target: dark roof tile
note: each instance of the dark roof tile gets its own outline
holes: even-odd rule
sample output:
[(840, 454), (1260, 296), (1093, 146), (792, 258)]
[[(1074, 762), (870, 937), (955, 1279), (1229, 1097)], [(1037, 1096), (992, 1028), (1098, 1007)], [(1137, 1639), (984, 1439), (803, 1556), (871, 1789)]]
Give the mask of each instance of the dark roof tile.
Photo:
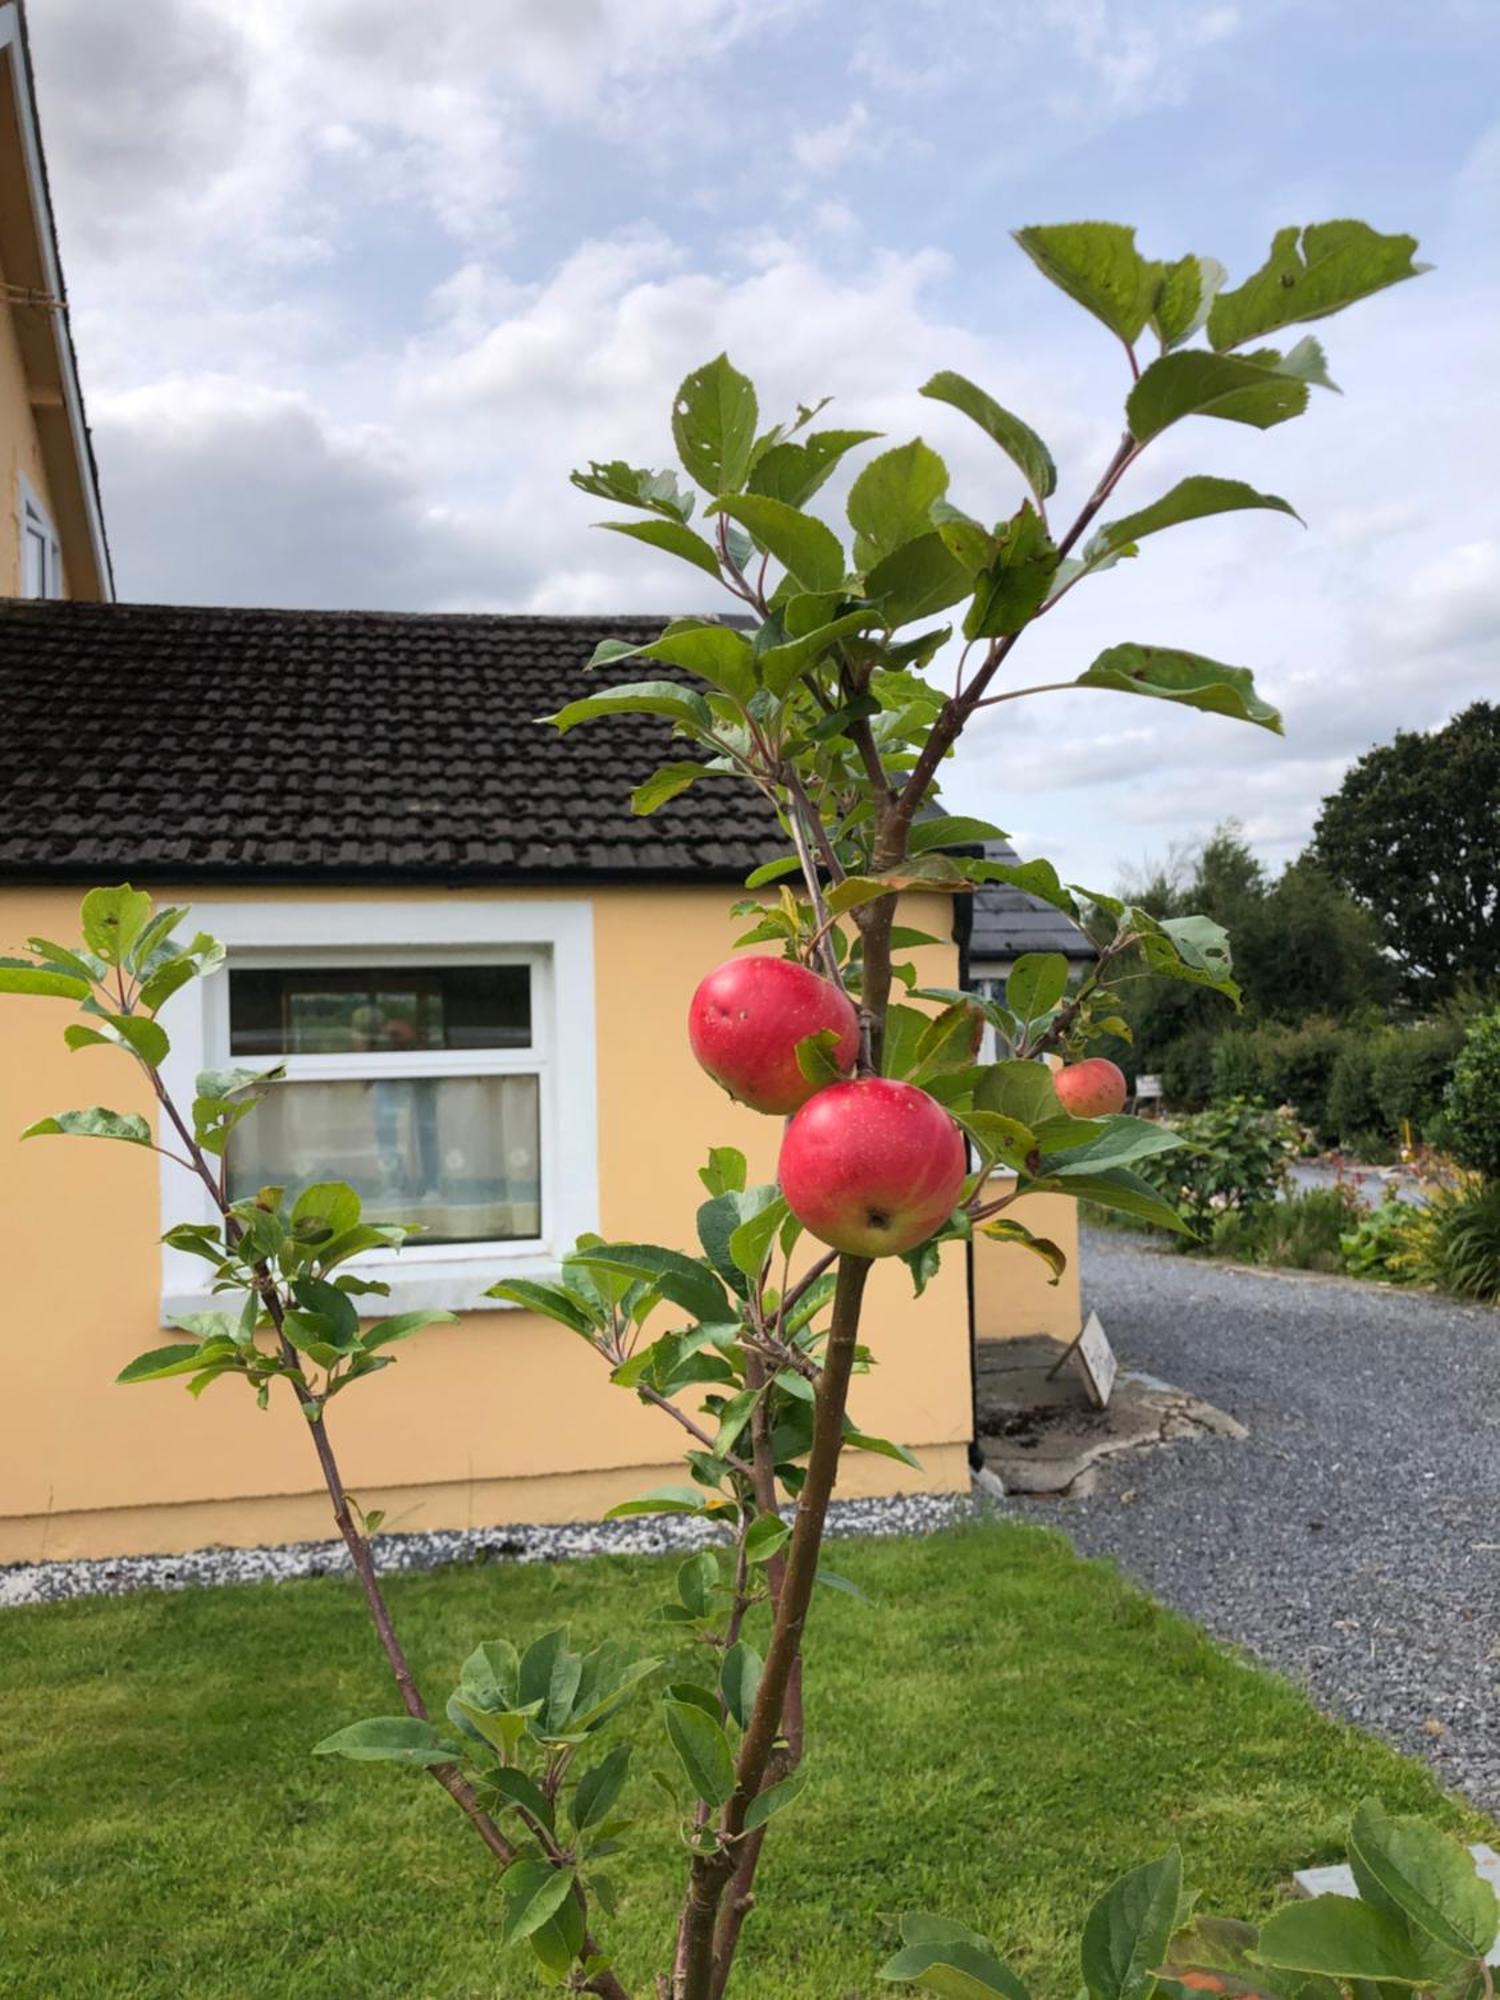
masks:
[[(684, 753), (655, 718), (613, 718), (560, 736), (535, 720), (602, 684), (583, 670), (599, 637), (643, 643), (660, 633), (661, 619), (306, 612), (0, 600), (0, 872), (12, 879), (96, 877), (511, 880), (673, 877), (735, 881), (784, 844), (771, 812), (745, 787), (705, 784), (650, 819), (631, 815), (628, 792), (665, 757)], [(650, 678), (684, 678), (654, 665)]]

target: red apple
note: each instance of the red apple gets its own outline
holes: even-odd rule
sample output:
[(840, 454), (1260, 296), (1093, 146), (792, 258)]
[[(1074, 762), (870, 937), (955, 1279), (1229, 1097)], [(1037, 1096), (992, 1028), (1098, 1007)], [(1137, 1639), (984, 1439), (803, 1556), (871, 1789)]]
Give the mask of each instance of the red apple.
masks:
[(946, 1222), (958, 1200), (968, 1168), (964, 1139), (948, 1112), (923, 1090), (905, 1082), (881, 1078), (862, 1078), (824, 1086), (792, 1119), (783, 1137), (779, 1167), (780, 1188), (791, 1210), (812, 1234), (832, 1248), (873, 1258), (902, 1253), (923, 1242)]
[(1093, 1118), (1120, 1113), (1123, 1109), (1128, 1095), (1126, 1080), (1118, 1066), (1107, 1059), (1094, 1057), (1066, 1066), (1054, 1073), (1053, 1080), (1056, 1094), (1065, 1111), (1078, 1118)]
[(859, 1020), (854, 1006), (836, 985), (793, 961), (761, 955), (730, 959), (699, 983), (689, 1009), (689, 1033), (693, 1053), (702, 1068), (736, 1099), (761, 1112), (787, 1115), (806, 1103), (820, 1085), (803, 1074), (795, 1056), (798, 1042), (827, 1028), (839, 1037), (833, 1055), (841, 1071), (853, 1068), (859, 1046)]

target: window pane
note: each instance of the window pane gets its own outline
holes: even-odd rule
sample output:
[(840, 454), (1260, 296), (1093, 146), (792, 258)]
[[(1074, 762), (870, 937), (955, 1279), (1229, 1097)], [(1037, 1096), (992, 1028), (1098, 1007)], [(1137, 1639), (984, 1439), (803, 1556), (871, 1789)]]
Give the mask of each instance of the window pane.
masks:
[(343, 1053), (398, 1054), (427, 1050), (530, 1047), (531, 1041), (531, 974), (525, 965), (458, 965), (430, 967), (235, 970), (230, 972), (230, 1052), (236, 1056)]
[(346, 1181), (361, 1195), (367, 1220), (424, 1225), (419, 1242), (443, 1243), (536, 1238), (541, 1234), (538, 1079), (532, 1075), (455, 1078), (285, 1082), (272, 1089), (257, 1110), (236, 1128), (229, 1150), (229, 1182), (234, 1199), (243, 1199), (265, 1184), (286, 1186), (290, 1194), (324, 1179)]
[(42, 599), (48, 595), (47, 580), (47, 543), (45, 533), (31, 525), (28, 519), (23, 545), (23, 566), (22, 595), (27, 598)]

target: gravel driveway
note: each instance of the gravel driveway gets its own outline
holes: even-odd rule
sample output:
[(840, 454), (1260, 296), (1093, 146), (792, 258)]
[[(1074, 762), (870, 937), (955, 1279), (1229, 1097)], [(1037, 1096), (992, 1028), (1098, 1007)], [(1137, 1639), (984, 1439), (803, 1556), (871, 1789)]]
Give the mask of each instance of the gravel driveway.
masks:
[(1341, 1280), (1240, 1272), (1147, 1247), (1129, 1238), (1089, 1232), (1082, 1249), (1085, 1302), (1097, 1310), (1123, 1362), (1198, 1393), (1250, 1427), (1249, 1442), (1194, 1441), (1106, 1462), (1092, 1498), (1026, 1509), (1055, 1519), (1085, 1552), (1113, 1557), (1157, 1596), (1305, 1683), (1322, 1706), (1372, 1728), (1435, 1764), (1443, 1780), (1494, 1812), (1500, 1802), (1500, 1312)]

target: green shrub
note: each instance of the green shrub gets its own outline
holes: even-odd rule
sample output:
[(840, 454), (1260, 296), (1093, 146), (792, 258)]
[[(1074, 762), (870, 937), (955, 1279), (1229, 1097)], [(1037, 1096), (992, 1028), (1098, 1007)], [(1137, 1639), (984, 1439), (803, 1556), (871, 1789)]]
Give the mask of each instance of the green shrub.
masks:
[(1477, 1018), (1470, 1027), (1462, 1049), (1457, 1058), (1443, 1107), (1448, 1125), (1453, 1152), (1462, 1164), (1491, 1179), (1500, 1179), (1500, 1009)]
[(1225, 1209), (1214, 1218), (1211, 1235), (1212, 1253), (1249, 1263), (1294, 1270), (1333, 1273), (1344, 1270), (1342, 1240), (1365, 1212), (1353, 1188), (1340, 1184), (1245, 1210)]
[(1377, 1207), (1363, 1212), (1350, 1230), (1339, 1238), (1344, 1268), (1353, 1276), (1398, 1283), (1411, 1282), (1417, 1274), (1414, 1266), (1416, 1240), (1424, 1227), (1423, 1210), (1390, 1194)]
[(1442, 1286), (1458, 1295), (1488, 1302), (1500, 1301), (1500, 1180), (1469, 1185), (1443, 1206), (1438, 1218), (1438, 1264)]
[(1279, 1102), (1290, 1104), (1304, 1124), (1327, 1136), (1328, 1130), (1327, 1098), (1333, 1070), (1347, 1036), (1340, 1024), (1326, 1017), (1313, 1017), (1295, 1029), (1262, 1029), (1257, 1036), (1266, 1066), (1269, 1095)]
[(1222, 1104), (1236, 1098), (1258, 1098), (1267, 1094), (1270, 1082), (1265, 1052), (1260, 1037), (1252, 1033), (1236, 1030), (1220, 1035), (1213, 1046), (1211, 1054), (1211, 1076), (1212, 1102)]
[(1160, 1060), (1160, 1069), (1166, 1101), (1175, 1108), (1196, 1110), (1208, 1105), (1214, 1094), (1213, 1060), (1216, 1035), (1210, 1030), (1199, 1029), (1186, 1032), (1169, 1046)]
[(1376, 1048), (1372, 1040), (1361, 1036), (1347, 1035), (1334, 1064), (1328, 1086), (1324, 1130), (1337, 1138), (1341, 1145), (1348, 1146), (1356, 1136), (1381, 1127), (1382, 1119), (1374, 1081)]
[[(1170, 1122), (1186, 1143), (1183, 1149), (1141, 1161), (1139, 1170), (1173, 1204), (1201, 1241), (1210, 1235), (1217, 1217), (1226, 1212), (1251, 1212), (1276, 1202), (1286, 1183), (1287, 1162), (1299, 1146), (1296, 1128), (1282, 1115), (1243, 1099)], [(1176, 1239), (1184, 1249), (1194, 1247), (1188, 1239)]]
[(1465, 1040), (1461, 1023), (1449, 1018), (1391, 1031), (1379, 1039), (1374, 1050), (1372, 1088), (1381, 1113), (1380, 1127), (1395, 1139), (1406, 1124), (1419, 1136), (1441, 1114), (1445, 1092)]

